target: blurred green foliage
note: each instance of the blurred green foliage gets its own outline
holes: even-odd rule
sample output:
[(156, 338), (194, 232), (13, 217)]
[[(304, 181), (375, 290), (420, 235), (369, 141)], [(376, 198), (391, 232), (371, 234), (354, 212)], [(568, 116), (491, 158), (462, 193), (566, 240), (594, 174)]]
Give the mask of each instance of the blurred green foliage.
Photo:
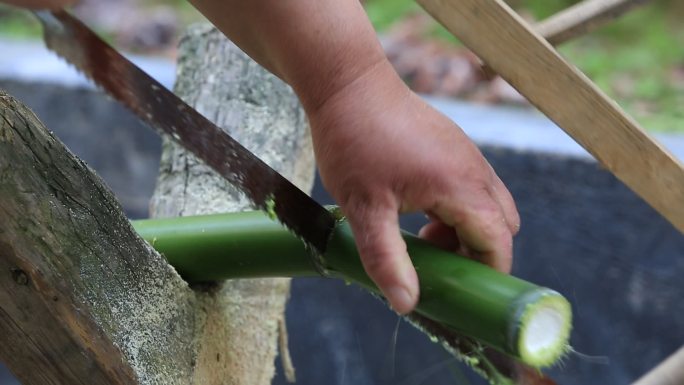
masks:
[(385, 30), (397, 21), (410, 14), (419, 11), (420, 7), (413, 0), (369, 0), (365, 2), (364, 6), (369, 18), (375, 27), (380, 31)]
[(32, 38), (40, 36), (41, 31), (39, 22), (28, 12), (0, 3), (0, 36), (12, 38)]
[(684, 132), (684, 112), (681, 108), (684, 103), (684, 35), (684, 28), (676, 12), (668, 13), (666, 5), (650, 6), (634, 11), (623, 18), (602, 29), (599, 33), (568, 43), (559, 50), (582, 70), (647, 128), (662, 131), (677, 131)]
[[(38, 21), (29, 12), (16, 7), (6, 5), (0, 2), (0, 37), (14, 39), (39, 38), (42, 32)], [(137, 0), (131, 5), (143, 9), (147, 9), (161, 6), (172, 7), (181, 25), (186, 25), (204, 20), (200, 13), (186, 0)], [(98, 26), (93, 26), (96, 31), (105, 35), (109, 35), (109, 32), (98, 29)], [(112, 36), (107, 36), (110, 40)], [(123, 6), (132, 6), (129, 4)]]
[[(684, 131), (684, 71), (684, 25), (681, 21), (684, 16), (684, 0), (653, 0), (651, 4), (634, 11), (589, 35), (565, 44), (558, 50), (577, 66), (646, 127), (653, 130)], [(370, 19), (380, 32), (386, 31), (394, 24), (412, 13), (423, 12), (413, 0), (367, 0), (364, 4)], [(0, 36), (14, 38), (32, 38), (40, 36), (40, 26), (28, 12), (0, 4)], [(512, 7), (539, 20), (547, 17), (578, 1), (572, 0), (507, 0)], [(198, 21), (201, 17), (186, 0), (138, 0), (143, 7), (166, 5), (174, 8), (183, 24)], [(436, 23), (428, 32), (428, 38), (442, 39), (455, 44), (461, 44), (448, 32)]]
[[(560, 47), (560, 52), (596, 83), (600, 88), (617, 101), (645, 127), (652, 130), (684, 132), (684, 78), (684, 25), (681, 21), (684, 16), (684, 2), (676, 0), (655, 0), (650, 4), (633, 11), (590, 35), (579, 38)], [(366, 5), (370, 19), (379, 31), (385, 31), (395, 22), (413, 12), (422, 12), (413, 0), (367, 0)], [(539, 21), (577, 2), (572, 0), (508, 0), (509, 5), (520, 12), (525, 12)], [(460, 44), (447, 30), (435, 24), (430, 33), (433, 37)]]

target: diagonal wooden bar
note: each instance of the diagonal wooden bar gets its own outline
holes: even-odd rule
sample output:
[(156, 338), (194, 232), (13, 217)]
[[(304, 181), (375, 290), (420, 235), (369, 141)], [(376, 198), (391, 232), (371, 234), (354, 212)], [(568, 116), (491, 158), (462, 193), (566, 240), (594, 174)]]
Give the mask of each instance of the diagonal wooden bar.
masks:
[[(568, 41), (589, 33), (603, 26), (607, 23), (616, 19), (628, 12), (639, 6), (650, 2), (652, 0), (584, 0), (553, 15), (541, 21), (534, 27), (537, 32), (553, 46), (557, 46)], [(488, 79), (491, 79), (497, 76), (496, 72), (486, 65), (482, 65), (482, 69)]]
[(650, 0), (584, 0), (555, 14), (537, 24), (535, 28), (537, 32), (541, 35), (551, 44), (555, 46), (579, 36), (586, 34), (600, 27), (639, 6), (650, 2)]
[(548, 42), (535, 32), (512, 10), (502, 0), (416, 0), (419, 4), (481, 58), (539, 109), (579, 143), (606, 168), (647, 202), (680, 231), (684, 233), (684, 168), (678, 160), (650, 136), (612, 100), (601, 91), (582, 73), (563, 59)]

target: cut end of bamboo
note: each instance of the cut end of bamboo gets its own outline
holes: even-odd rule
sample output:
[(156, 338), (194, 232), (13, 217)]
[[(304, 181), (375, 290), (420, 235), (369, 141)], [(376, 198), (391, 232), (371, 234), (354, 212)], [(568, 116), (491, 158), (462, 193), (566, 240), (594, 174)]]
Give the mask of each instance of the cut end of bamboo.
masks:
[(572, 314), (570, 304), (563, 296), (556, 292), (548, 289), (542, 289), (530, 294), (537, 299), (527, 303), (520, 310), (519, 327), (515, 344), (521, 360), (529, 365), (538, 368), (548, 367), (559, 361), (569, 350), (569, 340), (572, 322)]

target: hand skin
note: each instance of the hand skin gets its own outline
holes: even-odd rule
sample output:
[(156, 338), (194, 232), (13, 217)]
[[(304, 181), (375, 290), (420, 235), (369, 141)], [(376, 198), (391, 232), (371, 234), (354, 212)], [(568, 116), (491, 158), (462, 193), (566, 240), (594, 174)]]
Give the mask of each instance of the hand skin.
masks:
[(421, 210), (429, 214), (433, 221), (421, 230), (420, 235), (439, 246), (480, 260), (504, 272), (510, 271), (512, 254), (512, 236), (518, 231), (519, 219), (512, 197), (476, 147), (456, 125), (426, 104), (406, 87), (388, 65), (380, 64), (327, 100), (323, 106), (310, 116), (316, 154), (324, 183), (349, 219), (366, 270), (390, 301), (394, 309), (401, 313), (410, 312), (419, 297), (417, 277), (399, 232), (398, 213)]
[(519, 229), (519, 217), (511, 195), (475, 146), (453, 122), (427, 105), (407, 88), (389, 64), (359, 0), (192, 0), (190, 1), (224, 33), (252, 57), (291, 85), (300, 98), (309, 118), (316, 157), (324, 185), (338, 203), (350, 222), (365, 269), (398, 313), (406, 313), (414, 309), (419, 297), (418, 279), (401, 237), (398, 222), (398, 212), (425, 211), (433, 220), (422, 229), (420, 235), (441, 247), (476, 258), (504, 272), (510, 271), (512, 255), (512, 238)]
[[(401, 237), (398, 222), (399, 212), (425, 211), (432, 221), (422, 229), (419, 235), (439, 246), (480, 260), (503, 272), (510, 271), (512, 255), (512, 237), (519, 231), (519, 217), (511, 195), (476, 147), (454, 123), (430, 107), (408, 89), (389, 64), (361, 4), (355, 0), (190, 0), (196, 7), (225, 34), (253, 58), (292, 86), (303, 104), (310, 122), (316, 157), (324, 184), (340, 206), (350, 222), (365, 269), (398, 313), (407, 313), (415, 307), (419, 297), (418, 279)], [(63, 4), (65, 0), (0, 0), (25, 5), (51, 8)]]

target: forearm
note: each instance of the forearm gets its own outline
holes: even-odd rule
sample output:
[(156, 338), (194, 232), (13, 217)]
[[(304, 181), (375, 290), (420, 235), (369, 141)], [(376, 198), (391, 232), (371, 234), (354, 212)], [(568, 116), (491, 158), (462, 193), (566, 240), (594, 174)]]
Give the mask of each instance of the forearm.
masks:
[(193, 4), (225, 34), (253, 58), (286, 81), (293, 87), (307, 110), (315, 109), (336, 92), (374, 67), (387, 65), (384, 53), (361, 5), (357, 0), (192, 0)]

